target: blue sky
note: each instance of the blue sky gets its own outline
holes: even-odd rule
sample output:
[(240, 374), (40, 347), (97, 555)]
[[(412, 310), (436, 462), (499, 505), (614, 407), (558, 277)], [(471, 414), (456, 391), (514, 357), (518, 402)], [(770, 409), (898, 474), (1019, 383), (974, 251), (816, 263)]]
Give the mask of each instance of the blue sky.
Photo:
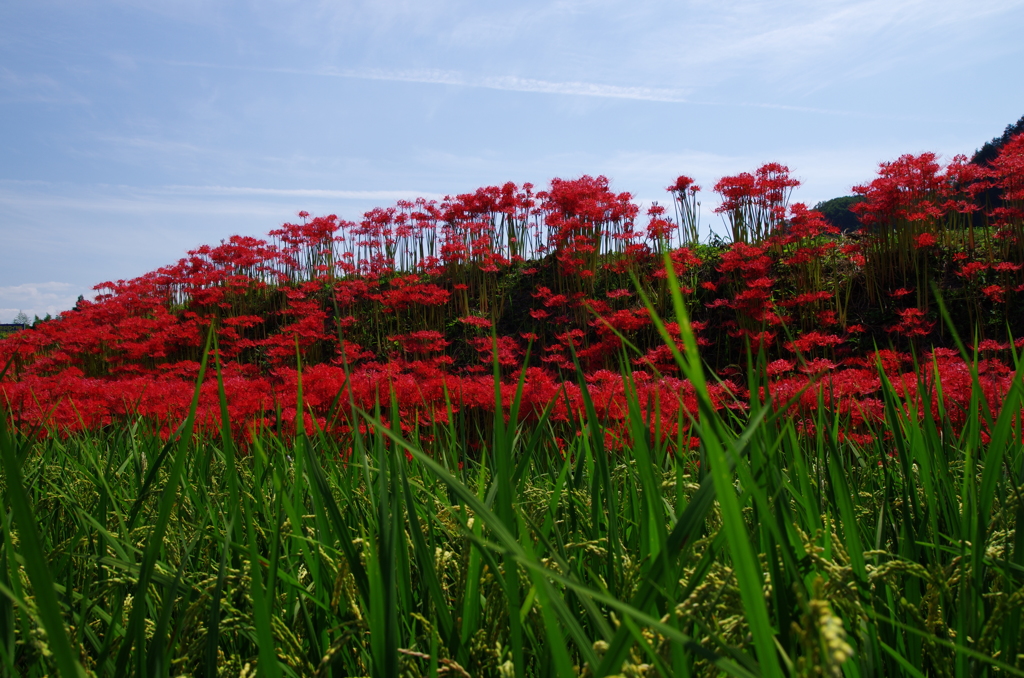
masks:
[(804, 182), (793, 199), (813, 204), (871, 179), (878, 163), (909, 152), (970, 153), (1024, 114), (1024, 2), (1004, 0), (823, 0), (482, 2), (420, 0), (363, 2), (171, 0), (91, 1), (5, 0), (0, 9), (0, 323), (22, 310), (31, 315), (60, 312), (100, 281), (133, 277), (176, 260), (188, 249), (239, 233), (260, 236), (303, 210), (357, 221), (365, 210), (415, 196), (440, 197), (510, 180), (544, 186), (552, 178), (604, 174), (644, 205), (668, 199), (662, 188), (683, 173), (703, 184), (703, 230), (720, 226), (710, 188), (718, 178), (778, 160)]

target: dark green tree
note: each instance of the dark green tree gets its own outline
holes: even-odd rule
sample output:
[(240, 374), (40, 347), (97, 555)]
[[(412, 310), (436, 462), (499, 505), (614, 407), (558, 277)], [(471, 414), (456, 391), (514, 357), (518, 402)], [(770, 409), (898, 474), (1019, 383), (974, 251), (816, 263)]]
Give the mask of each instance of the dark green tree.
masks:
[(838, 228), (845, 234), (861, 227), (861, 223), (858, 216), (850, 210), (851, 205), (864, 201), (864, 196), (843, 196), (820, 202), (814, 206), (815, 210), (821, 212), (827, 221)]
[[(971, 160), (972, 163), (984, 166), (988, 164), (997, 157), (1001, 149), (1013, 137), (1024, 132), (1024, 115), (1014, 124), (1008, 125), (1001, 136), (996, 137), (984, 144), (981, 149), (977, 150)], [(978, 194), (976, 201), (983, 211), (975, 214), (975, 225), (984, 224), (984, 211), (1003, 206), (1000, 190), (993, 188), (989, 188)]]
[(1007, 125), (1002, 135), (994, 138), (983, 145), (980, 149), (976, 151), (971, 161), (976, 164), (986, 165), (996, 158), (1002, 147), (1013, 137), (1024, 132), (1024, 115), (1015, 124)]

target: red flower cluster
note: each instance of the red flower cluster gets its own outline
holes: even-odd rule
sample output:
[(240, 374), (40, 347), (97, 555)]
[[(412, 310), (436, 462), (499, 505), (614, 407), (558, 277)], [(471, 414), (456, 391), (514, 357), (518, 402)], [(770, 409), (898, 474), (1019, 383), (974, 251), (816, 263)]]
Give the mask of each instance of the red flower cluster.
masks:
[[(773, 163), (716, 184), (735, 242), (721, 248), (696, 248), (696, 184), (683, 175), (669, 188), (676, 205), (676, 222), (658, 204), (649, 208), (647, 228), (636, 228), (637, 207), (628, 193), (614, 193), (605, 177), (553, 180), (547, 192), (509, 183), (439, 201), (417, 200), (372, 210), (357, 224), (328, 215), (281, 226), (268, 241), (236, 236), (133, 280), (101, 283), (97, 297), (48, 322), (0, 341), (0, 395), (19, 426), (74, 432), (137, 418), (168, 435), (187, 410), (210, 327), (216, 331), (231, 421), (240, 436), (262, 425), (293, 432), (298, 419), (295, 397), (301, 359), (307, 426), (347, 436), (355, 407), (395, 404), (402, 430), (426, 432), (455, 413), (485, 421), (495, 408), (492, 365), (497, 362), (503, 407), (511, 402), (519, 373), (526, 371), (522, 417), (531, 418), (551, 405), (554, 421), (575, 426), (582, 406), (576, 363), (616, 446), (629, 444), (621, 353), (629, 344), (630, 377), (654, 431), (669, 440), (684, 441), (697, 410), (694, 389), (678, 376), (672, 349), (686, 350), (678, 323), (666, 323), (671, 344), (666, 346), (633, 285), (633, 274), (660, 317), (673, 317), (664, 252), (680, 282), (701, 352), (723, 376), (735, 375), (740, 350), (765, 351), (765, 394), (782, 404), (806, 388), (792, 406), (799, 417), (817, 407), (819, 396), (850, 419), (849, 437), (865, 436), (881, 414), (879, 365), (902, 392), (937, 404), (931, 367), (912, 374), (910, 354), (857, 352), (889, 337), (901, 348), (918, 349), (936, 333), (923, 281), (885, 289), (885, 318), (851, 312), (849, 299), (864, 290), (867, 273), (881, 265), (877, 246), (838, 233), (819, 213), (788, 199), (797, 184), (786, 167)], [(1010, 143), (988, 169), (956, 160), (943, 170), (929, 153), (884, 164), (879, 179), (857, 190), (867, 198), (858, 209), (865, 224), (877, 229), (896, 220), (927, 223), (906, 249), (944, 272), (950, 300), (967, 315), (1006, 313), (1024, 290), (1024, 257), (1013, 247), (1024, 221), (1023, 136)], [(986, 215), (997, 230), (987, 250), (957, 241), (970, 227), (943, 221), (949, 213), (965, 214), (981, 187), (1001, 190), (1002, 206)], [(1004, 342), (981, 343), (985, 393), (994, 409), (1011, 381)], [(937, 365), (948, 412), (957, 405), (970, 370), (960, 359), (936, 349), (930, 355)], [(220, 425), (216, 380), (211, 374), (200, 387), (199, 426), (211, 431)], [(711, 389), (716, 406), (742, 408), (751, 395), (726, 378)]]

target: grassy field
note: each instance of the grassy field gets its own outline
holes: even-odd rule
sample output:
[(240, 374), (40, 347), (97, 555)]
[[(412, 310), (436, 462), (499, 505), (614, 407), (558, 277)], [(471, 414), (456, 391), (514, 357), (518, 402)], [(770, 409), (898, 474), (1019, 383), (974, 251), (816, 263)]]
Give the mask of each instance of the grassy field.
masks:
[[(1024, 675), (1021, 615), (1024, 592), (1024, 537), (1016, 530), (1022, 502), (1021, 380), (1015, 377), (998, 416), (989, 410), (975, 371), (969, 424), (956, 434), (945, 416), (924, 416), (888, 383), (884, 389), (885, 418), (870, 445), (856, 445), (840, 436), (846, 420), (822, 403), (810, 419), (797, 420), (769, 401), (723, 410), (711, 404), (693, 335), (682, 322), (686, 352), (674, 352), (679, 368), (698, 390), (699, 414), (687, 430), (700, 441), (691, 456), (677, 457), (651, 431), (628, 370), (623, 370), (633, 444), (621, 454), (606, 453), (604, 427), (580, 377), (586, 411), (563, 445), (548, 418), (509, 426), (500, 407), (480, 449), (470, 449), (457, 416), (405, 440), (385, 394), (376, 412), (363, 412), (348, 440), (316, 433), (284, 438), (262, 429), (249, 440), (233, 440), (225, 397), (221, 437), (194, 436), (191, 415), (166, 443), (141, 422), (65, 437), (2, 431), (5, 509), (0, 561), (0, 668), (6, 675), (195, 676), (605, 676), (945, 676)], [(747, 377), (755, 395), (764, 365), (752, 356)], [(435, 441), (430, 456), (418, 446), (426, 433)], [(676, 318), (687, 316), (675, 285)], [(508, 421), (517, 422), (518, 393)], [(217, 363), (201, 367), (220, 376)]]

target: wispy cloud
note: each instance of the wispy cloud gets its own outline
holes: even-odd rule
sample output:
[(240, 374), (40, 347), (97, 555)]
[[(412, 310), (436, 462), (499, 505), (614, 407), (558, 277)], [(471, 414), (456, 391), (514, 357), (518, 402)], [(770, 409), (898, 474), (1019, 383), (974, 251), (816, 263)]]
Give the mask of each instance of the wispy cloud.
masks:
[(301, 198), (305, 197), (350, 200), (372, 200), (393, 201), (418, 197), (430, 199), (440, 199), (445, 197), (441, 194), (410, 190), (341, 190), (319, 189), (288, 189), (234, 186), (204, 186), (171, 185), (156, 189), (157, 192), (175, 194), (229, 196), (263, 196), (277, 198)]
[(520, 92), (635, 100), (683, 103), (687, 101), (686, 90), (637, 86), (623, 86), (603, 83), (576, 81), (553, 81), (513, 76), (473, 76), (459, 71), (430, 69), (394, 70), (370, 68), (364, 69), (310, 69), (250, 67), (187, 61), (164, 61), (170, 65), (215, 69), (238, 70), (273, 73), (412, 83), (435, 84)]
[[(45, 211), (109, 213), (145, 216), (157, 213), (164, 214), (217, 216), (225, 215), (240, 216), (269, 216), (279, 213), (281, 209), (259, 203), (240, 201), (180, 200), (168, 195), (160, 195), (145, 191), (136, 191), (132, 195), (100, 193), (74, 195), (39, 193), (22, 193), (0, 190), (0, 205), (23, 213)], [(11, 219), (10, 225), (13, 230), (16, 224)], [(37, 240), (40, 236), (33, 234), (32, 238)]]
[[(222, 186), (174, 185), (147, 187), (119, 185), (65, 186), (36, 181), (29, 182), (0, 180), (0, 205), (24, 211), (63, 209), (96, 212), (151, 214), (155, 212), (178, 214), (220, 214), (266, 216), (281, 214), (281, 201), (292, 199), (332, 200), (386, 203), (414, 198), (443, 199), (443, 194), (414, 190), (358, 190), (294, 189), (236, 186)], [(258, 199), (254, 200), (221, 200), (233, 197)]]
[[(822, 84), (904, 71), (908, 64), (968, 60), (1001, 47), (976, 40), (977, 35), (991, 32), (997, 19), (1024, 9), (1020, 0), (980, 0), (970, 3), (951, 0), (784, 0), (770, 3), (751, 1), (716, 4), (713, 10), (701, 2), (689, 3), (695, 11), (683, 41), (669, 39), (681, 33), (679, 22), (668, 21), (654, 26), (652, 40), (638, 46), (628, 67), (639, 73), (649, 70), (678, 74), (676, 80), (700, 84), (701, 88), (716, 87), (740, 76), (744, 84), (773, 83), (778, 91), (811, 91)], [(969, 43), (970, 49), (959, 48)]]
[[(688, 100), (697, 93), (727, 85), (738, 77), (746, 83), (772, 83), (774, 91), (807, 93), (823, 80), (839, 83), (860, 72), (899, 73), (908, 63), (923, 64), (933, 56), (941, 60), (974, 58), (978, 52), (990, 53), (999, 46), (975, 40), (979, 34), (989, 34), (999, 21), (1012, 23), (1024, 8), (1019, 0), (777, 0), (759, 0), (657, 0), (641, 3), (632, 0), (530, 1), (495, 6), (453, 1), (417, 2), (356, 2), (322, 3), (288, 10), (269, 31), (288, 34), (291, 43), (321, 56), (321, 63), (406, 64), (467, 65), (494, 73), (508, 64), (517, 76), (536, 75), (540, 79), (467, 77), (459, 73), (422, 71), (338, 72), (347, 76), (455, 84), (513, 90), (672, 101)], [(588, 73), (599, 72), (606, 84), (592, 85)], [(631, 79), (643, 82), (638, 88), (621, 85)], [(970, 50), (957, 49), (972, 40)]]
[(687, 94), (685, 90), (636, 86), (622, 86), (603, 83), (573, 81), (561, 82), (511, 76), (495, 76), (473, 77), (458, 72), (422, 70), (418, 71), (392, 71), (369, 69), (355, 70), (323, 71), (321, 75), (363, 79), (454, 85), (507, 91), (648, 101), (687, 103)]
[(846, 110), (765, 102), (695, 99), (690, 96), (690, 90), (639, 86), (625, 86), (602, 83), (578, 81), (553, 81), (515, 76), (474, 76), (458, 71), (434, 69), (399, 70), (377, 69), (324, 69), (266, 68), (183, 61), (164, 61), (170, 65), (195, 68), (232, 70), (380, 81), (431, 84), (542, 94), (604, 98), (692, 105), (696, 106), (733, 108), (738, 107), (783, 110), (823, 115), (892, 120), (918, 120), (920, 116), (899, 115), (883, 112)]

